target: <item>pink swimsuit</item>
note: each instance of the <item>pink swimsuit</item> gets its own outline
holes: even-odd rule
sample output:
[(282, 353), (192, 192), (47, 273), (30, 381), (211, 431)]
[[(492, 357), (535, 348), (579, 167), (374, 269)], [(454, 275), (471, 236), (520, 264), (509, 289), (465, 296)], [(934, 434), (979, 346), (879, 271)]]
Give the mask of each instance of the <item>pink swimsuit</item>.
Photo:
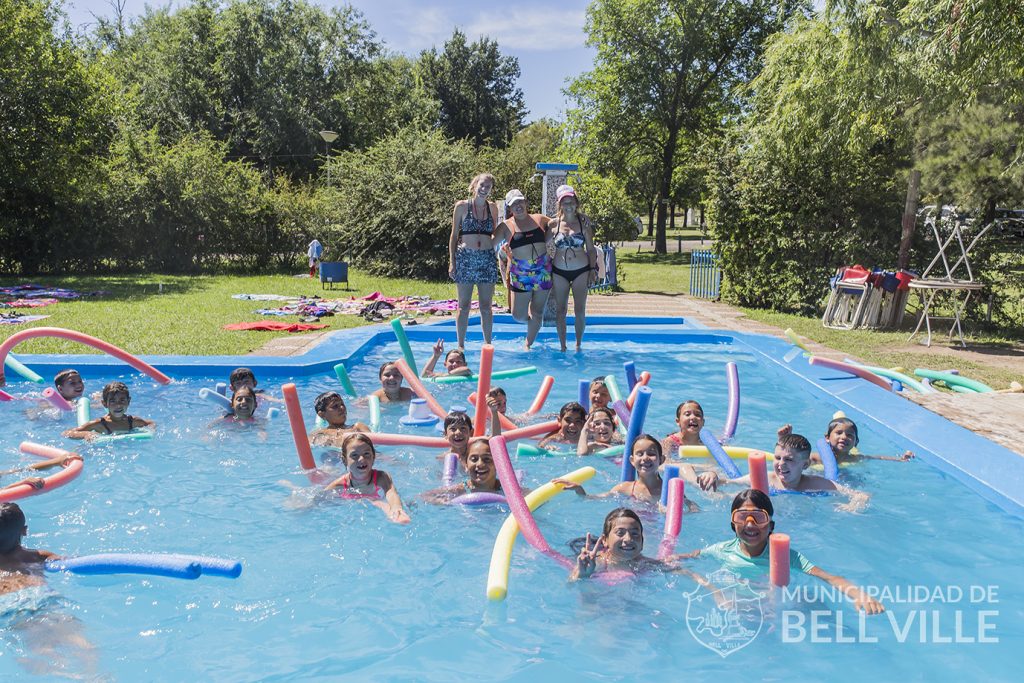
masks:
[(345, 479), (342, 484), (342, 488), (337, 495), (344, 499), (380, 499), (383, 493), (377, 483), (377, 479), (379, 471), (372, 469), (371, 482), (374, 487), (374, 493), (361, 493), (357, 491), (349, 491), (351, 475), (346, 474)]

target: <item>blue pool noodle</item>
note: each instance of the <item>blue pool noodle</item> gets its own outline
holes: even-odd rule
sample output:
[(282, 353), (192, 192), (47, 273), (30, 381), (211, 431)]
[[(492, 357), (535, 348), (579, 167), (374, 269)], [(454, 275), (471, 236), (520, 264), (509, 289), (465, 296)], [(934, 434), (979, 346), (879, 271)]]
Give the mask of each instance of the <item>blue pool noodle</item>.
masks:
[(738, 468), (729, 456), (727, 455), (719, 442), (712, 433), (705, 427), (700, 430), (699, 436), (701, 441), (730, 479), (734, 479), (742, 476)]
[(669, 487), (669, 482), (673, 479), (679, 477), (679, 466), (673, 465), (666, 465), (664, 470), (661, 497), (661, 504), (667, 506)]
[(636, 474), (629, 457), (632, 452), (632, 444), (643, 431), (643, 424), (651, 398), (652, 392), (650, 388), (643, 386), (637, 392), (630, 419), (625, 440), (621, 473), (621, 481), (634, 481)]
[(229, 578), (237, 578), (241, 573), (241, 563), (233, 560), (200, 556), (164, 554), (110, 553), (52, 560), (45, 562), (45, 570), (52, 572), (65, 571), (80, 575), (141, 574), (193, 580), (204, 574)]
[(578, 379), (578, 402), (583, 406), (584, 410), (589, 411), (589, 399), (590, 381), (585, 379)]
[(839, 470), (837, 460), (831, 447), (826, 438), (822, 438), (817, 441), (816, 446), (824, 468), (824, 475), (826, 479), (834, 482), (838, 480), (838, 476)]
[(634, 361), (628, 361), (623, 363), (628, 387), (627, 391), (631, 392), (637, 382), (637, 378), (636, 369)]

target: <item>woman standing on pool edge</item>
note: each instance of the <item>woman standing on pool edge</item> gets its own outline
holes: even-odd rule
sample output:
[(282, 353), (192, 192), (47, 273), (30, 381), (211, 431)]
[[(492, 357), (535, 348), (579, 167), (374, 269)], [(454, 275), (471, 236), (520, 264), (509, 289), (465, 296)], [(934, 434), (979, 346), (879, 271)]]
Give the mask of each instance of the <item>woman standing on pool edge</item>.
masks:
[(498, 280), (497, 259), (491, 239), (495, 229), (497, 210), (496, 204), (488, 199), (494, 185), (494, 177), (486, 172), (475, 176), (469, 185), (470, 199), (458, 201), (454, 206), (452, 228), (449, 244), (449, 276), (457, 285), (458, 306), (457, 325), (457, 342), (460, 349), (465, 348), (465, 341), (471, 307), (473, 287), (477, 287), (484, 343), (491, 343), (493, 314), (492, 305), (495, 284)]
[(593, 232), (590, 219), (579, 211), (579, 203), (573, 187), (564, 184), (556, 190), (557, 214), (551, 232), (556, 251), (552, 268), (554, 293), (557, 311), (556, 324), (562, 353), (567, 350), (566, 335), (568, 302), (571, 291), (574, 305), (576, 351), (580, 350), (586, 323), (585, 316), (588, 287), (596, 281), (597, 271), (597, 253), (593, 243)]

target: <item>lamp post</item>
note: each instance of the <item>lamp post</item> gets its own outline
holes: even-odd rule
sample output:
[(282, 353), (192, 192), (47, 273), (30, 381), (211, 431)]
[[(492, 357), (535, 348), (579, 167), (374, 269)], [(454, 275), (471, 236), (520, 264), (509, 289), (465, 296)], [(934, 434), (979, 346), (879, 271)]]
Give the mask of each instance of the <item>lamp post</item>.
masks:
[(329, 159), (331, 142), (332, 143), (338, 138), (338, 133), (328, 130), (321, 130), (319, 134), (326, 144), (327, 168), (327, 185), (330, 186), (330, 163)]

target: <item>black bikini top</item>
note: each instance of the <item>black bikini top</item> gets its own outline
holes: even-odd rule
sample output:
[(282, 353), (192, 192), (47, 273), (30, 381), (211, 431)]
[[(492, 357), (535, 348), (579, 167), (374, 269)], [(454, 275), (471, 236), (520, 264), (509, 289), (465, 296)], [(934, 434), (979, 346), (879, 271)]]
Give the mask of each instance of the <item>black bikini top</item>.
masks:
[[(526, 232), (514, 231), (509, 242), (509, 247), (513, 249), (522, 246), (533, 244), (543, 244), (547, 241), (544, 229), (539, 226)], [(518, 227), (513, 218), (512, 225)]]

